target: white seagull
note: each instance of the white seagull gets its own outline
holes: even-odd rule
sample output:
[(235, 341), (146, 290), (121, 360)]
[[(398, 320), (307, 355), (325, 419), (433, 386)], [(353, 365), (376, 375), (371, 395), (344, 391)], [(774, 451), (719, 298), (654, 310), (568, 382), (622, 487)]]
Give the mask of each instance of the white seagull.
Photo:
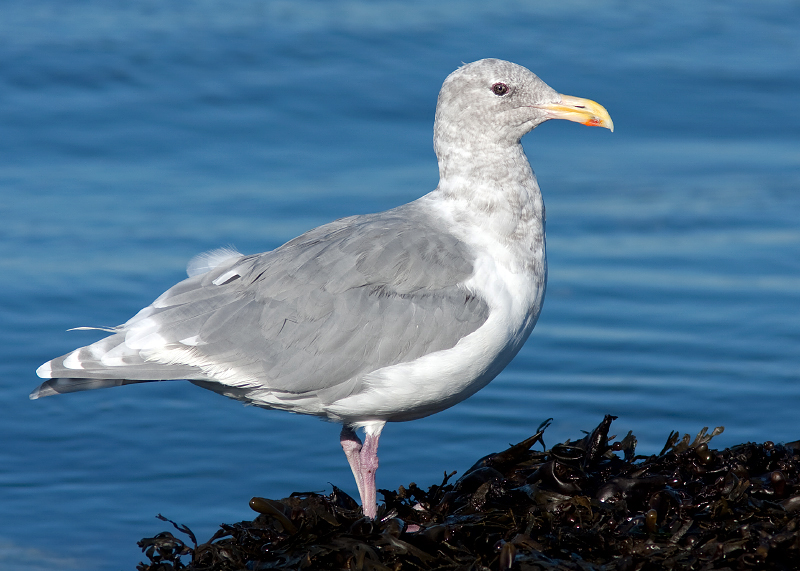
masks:
[[(485, 59), (461, 66), (446, 78), (439, 94), (434, 125), (434, 147), (441, 177), (437, 189), (410, 203), (380, 213), (346, 217), (311, 230), (272, 251), (246, 256), (229, 249), (214, 250), (189, 262), (188, 276), (122, 325), (109, 329), (108, 337), (43, 364), (36, 373), (45, 380), (30, 398), (151, 381), (183, 380), (252, 405), (317, 416), (343, 425), (340, 441), (354, 475), (366, 517), (377, 517), (375, 477), (379, 436), (386, 423), (418, 419), (449, 408), (483, 388), (513, 359), (532, 331), (542, 308), (546, 284), (545, 211), (540, 189), (520, 142), (521, 137), (548, 119), (563, 119), (614, 130), (608, 111), (593, 101), (559, 94), (523, 66), (496, 59)], [(364, 428), (364, 444), (354, 430)]]

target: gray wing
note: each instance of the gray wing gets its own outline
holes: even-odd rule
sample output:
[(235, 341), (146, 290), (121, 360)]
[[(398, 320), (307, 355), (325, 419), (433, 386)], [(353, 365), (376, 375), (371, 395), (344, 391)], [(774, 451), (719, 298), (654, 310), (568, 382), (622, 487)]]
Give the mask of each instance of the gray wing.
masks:
[(487, 303), (460, 286), (473, 272), (473, 257), (468, 246), (443, 230), (416, 202), (384, 213), (345, 218), (313, 230), (268, 253), (230, 259), (207, 272), (180, 282), (106, 339), (50, 362), (46, 376), (137, 380), (190, 379), (207, 388), (209, 380), (240, 389), (266, 389), (290, 395), (325, 395), (324, 400), (334, 400), (358, 390), (361, 376), (375, 370), (449, 348), (482, 325), (488, 317)]

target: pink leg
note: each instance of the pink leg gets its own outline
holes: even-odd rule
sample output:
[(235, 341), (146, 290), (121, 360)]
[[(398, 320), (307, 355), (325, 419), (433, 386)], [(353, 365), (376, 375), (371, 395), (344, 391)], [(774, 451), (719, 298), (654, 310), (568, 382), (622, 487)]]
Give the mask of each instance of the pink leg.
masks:
[(344, 425), (340, 437), (340, 442), (350, 465), (361, 497), (362, 507), (364, 515), (372, 519), (376, 518), (377, 510), (377, 504), (375, 475), (379, 464), (377, 453), (379, 439), (384, 423), (376, 425), (369, 425), (365, 427), (365, 440), (363, 444), (351, 427)]
[(363, 500), (364, 495), (363, 488), (363, 480), (360, 465), (360, 453), (362, 449), (362, 442), (353, 429), (347, 426), (343, 426), (340, 436), (340, 443), (353, 473), (360, 496)]

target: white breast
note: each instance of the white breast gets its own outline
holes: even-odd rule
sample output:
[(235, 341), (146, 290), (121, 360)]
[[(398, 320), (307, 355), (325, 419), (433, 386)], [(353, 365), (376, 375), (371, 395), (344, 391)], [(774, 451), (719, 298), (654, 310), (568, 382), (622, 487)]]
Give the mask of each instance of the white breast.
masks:
[[(485, 386), (511, 361), (532, 331), (541, 310), (546, 286), (546, 264), (543, 238), (539, 249), (527, 254), (537, 259), (520, 265), (517, 251), (475, 227), (467, 239), (478, 253), (472, 277), (462, 286), (487, 301), (490, 309), (489, 318), (480, 328), (462, 339), (450, 349), (429, 354), (413, 361), (384, 368), (367, 375), (364, 381), (367, 389), (326, 406), (326, 412), (331, 419), (348, 422), (370, 418), (375, 420), (404, 421), (423, 417), (443, 410), (467, 398)], [(534, 266), (539, 270), (522, 269)]]

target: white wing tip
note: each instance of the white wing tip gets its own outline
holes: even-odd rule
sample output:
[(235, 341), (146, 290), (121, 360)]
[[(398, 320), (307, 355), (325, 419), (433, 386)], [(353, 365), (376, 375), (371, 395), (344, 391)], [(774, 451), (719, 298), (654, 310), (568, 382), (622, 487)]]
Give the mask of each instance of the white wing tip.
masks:
[[(50, 360), (39, 367), (36, 371), (37, 376), (41, 378), (48, 379), (52, 378), (52, 366)], [(38, 398), (38, 388), (31, 394), (31, 399)], [(35, 393), (37, 396), (34, 396)]]
[(81, 349), (76, 349), (67, 356), (63, 361), (63, 366), (69, 369), (74, 370), (80, 370), (84, 369), (83, 365), (79, 357)]

